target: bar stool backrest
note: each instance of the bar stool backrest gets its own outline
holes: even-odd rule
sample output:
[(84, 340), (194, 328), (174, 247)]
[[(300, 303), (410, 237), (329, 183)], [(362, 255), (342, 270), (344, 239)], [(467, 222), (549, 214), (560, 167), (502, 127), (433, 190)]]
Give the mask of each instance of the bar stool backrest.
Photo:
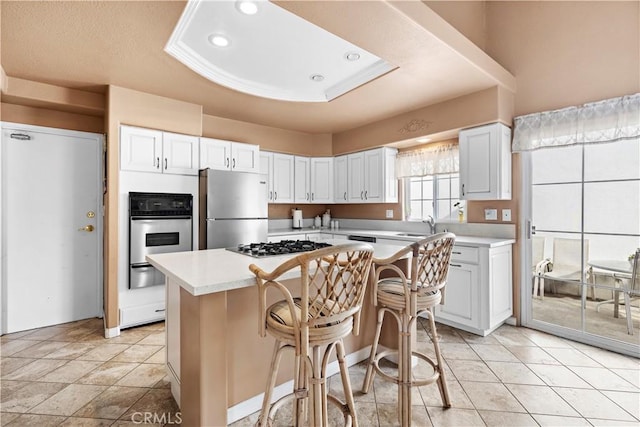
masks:
[[(301, 340), (308, 343), (309, 328), (326, 327), (342, 323), (350, 317), (354, 318), (352, 333), (358, 334), (361, 309), (367, 284), (370, 278), (370, 269), (373, 256), (373, 248), (369, 244), (358, 242), (340, 245), (336, 245), (297, 255), (282, 264), (270, 273), (266, 273), (253, 265), (249, 268), (255, 273), (259, 290), (259, 330), (263, 337), (266, 333), (267, 288), (273, 287), (278, 289), (287, 303), (292, 321), (295, 335), (301, 334)], [(294, 296), (281, 282), (285, 273), (295, 269), (300, 269), (300, 284), (299, 293)]]
[[(410, 314), (415, 316), (417, 309), (417, 298), (424, 295), (439, 293), (444, 287), (447, 280), (451, 255), (456, 236), (452, 233), (439, 233), (413, 243), (403, 248), (387, 259), (374, 259), (374, 263), (377, 267), (374, 283), (379, 283), (382, 273), (391, 271), (393, 276), (392, 280), (400, 280), (406, 292), (398, 298), (404, 298), (404, 306), (408, 308)], [(394, 262), (410, 257), (409, 278)], [(377, 305), (377, 296), (374, 292), (374, 305)]]

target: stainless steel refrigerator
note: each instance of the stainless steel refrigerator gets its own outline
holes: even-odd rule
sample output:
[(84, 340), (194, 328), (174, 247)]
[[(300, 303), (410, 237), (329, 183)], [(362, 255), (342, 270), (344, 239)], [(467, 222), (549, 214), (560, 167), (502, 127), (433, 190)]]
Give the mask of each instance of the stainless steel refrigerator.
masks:
[(268, 224), (267, 179), (265, 175), (254, 173), (227, 171), (205, 169), (200, 171), (199, 186), (200, 234), (199, 243), (200, 249), (208, 249), (232, 247), (242, 244), (266, 242)]

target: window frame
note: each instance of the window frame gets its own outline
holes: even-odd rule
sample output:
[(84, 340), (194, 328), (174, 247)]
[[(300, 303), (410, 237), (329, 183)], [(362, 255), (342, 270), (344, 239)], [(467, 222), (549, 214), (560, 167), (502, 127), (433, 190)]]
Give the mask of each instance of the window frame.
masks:
[[(453, 192), (452, 181), (460, 177), (459, 172), (452, 172), (452, 173), (429, 175), (403, 178), (404, 193), (403, 197), (404, 201), (403, 208), (403, 217), (407, 221), (423, 221), (425, 218), (424, 212), (421, 212), (420, 218), (411, 215), (411, 201), (426, 201), (431, 200), (434, 219), (439, 222), (456, 222), (460, 220), (457, 211), (464, 211), (465, 205), (465, 201), (459, 198), (459, 187), (457, 197), (452, 197)], [(425, 178), (430, 178), (432, 185), (432, 199), (418, 198), (411, 198), (411, 186), (413, 181), (420, 180), (422, 189), (425, 182)], [(439, 210), (439, 204), (443, 201), (448, 201), (452, 208), (447, 216), (439, 217), (437, 214)], [(440, 197), (439, 184), (444, 177), (449, 183), (449, 197)], [(457, 207), (453, 207), (453, 202), (457, 200), (461, 205)]]

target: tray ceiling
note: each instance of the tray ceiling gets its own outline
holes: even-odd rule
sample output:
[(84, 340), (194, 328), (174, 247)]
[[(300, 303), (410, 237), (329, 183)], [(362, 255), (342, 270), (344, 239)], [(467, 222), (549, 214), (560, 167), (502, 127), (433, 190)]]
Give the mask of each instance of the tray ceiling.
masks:
[[(206, 114), (311, 133), (338, 132), (498, 85), (515, 92), (515, 78), (421, 2), (351, 1), (287, 1), (274, 3), (361, 50), (397, 68), (339, 96), (324, 94), (332, 101), (306, 102), (274, 99), (251, 95), (208, 80), (178, 61), (164, 50), (187, 4), (181, 1), (162, 1), (32, 2), (3, 0), (1, 7), (1, 64), (8, 76), (87, 90), (102, 91), (105, 85), (111, 84), (202, 105)], [(307, 64), (319, 53), (305, 47), (291, 60), (293, 64)], [(309, 81), (309, 70), (300, 72)], [(321, 75), (339, 67), (328, 67)], [(250, 83), (256, 83), (248, 73)], [(281, 56), (279, 62), (288, 60)]]

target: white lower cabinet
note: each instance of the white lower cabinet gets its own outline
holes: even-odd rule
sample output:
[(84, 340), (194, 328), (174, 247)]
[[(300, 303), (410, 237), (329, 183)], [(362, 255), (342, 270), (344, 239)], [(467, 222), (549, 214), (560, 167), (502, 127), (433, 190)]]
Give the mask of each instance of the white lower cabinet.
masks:
[(453, 261), (450, 265), (448, 279), (444, 295), (444, 304), (438, 307), (436, 318), (440, 321), (444, 319), (472, 328), (476, 327), (479, 318), (478, 314), (479, 306), (478, 302), (479, 298), (478, 294), (479, 290), (478, 284), (478, 266), (469, 264), (454, 264)]
[(482, 336), (486, 336), (498, 327), (512, 315), (512, 244), (495, 247), (483, 247), (455, 246), (453, 252), (450, 264), (449, 274), (444, 294), (444, 303), (436, 307), (436, 321), (451, 326)]

